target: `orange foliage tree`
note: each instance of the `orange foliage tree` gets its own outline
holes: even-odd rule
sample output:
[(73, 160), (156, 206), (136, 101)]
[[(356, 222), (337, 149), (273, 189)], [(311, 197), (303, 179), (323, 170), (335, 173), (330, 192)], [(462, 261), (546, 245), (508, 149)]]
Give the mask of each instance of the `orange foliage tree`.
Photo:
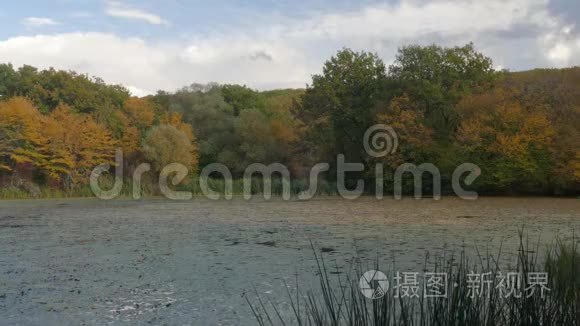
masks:
[(401, 164), (406, 162), (417, 163), (424, 163), (428, 152), (433, 143), (432, 137), (433, 133), (432, 129), (424, 125), (424, 116), (421, 110), (418, 109), (416, 104), (406, 95), (393, 99), (386, 110), (377, 114), (377, 123), (388, 125), (393, 128), (397, 135), (399, 145), (396, 152), (386, 156), (385, 159), (391, 168), (395, 168)]
[(476, 164), (480, 164), (483, 171), (482, 177), (488, 184), (504, 188), (508, 188), (522, 182), (527, 182), (535, 186), (545, 186), (549, 181), (553, 165), (552, 145), (554, 140), (555, 131), (547, 116), (545, 108), (540, 105), (529, 105), (526, 109), (517, 97), (517, 92), (509, 89), (497, 89), (493, 91), (479, 95), (469, 96), (462, 100), (458, 108), (462, 121), (458, 131), (457, 140), (460, 146)]
[(127, 99), (124, 103), (122, 110), (115, 111), (114, 114), (116, 125), (112, 127), (115, 137), (119, 141), (119, 145), (123, 150), (124, 153), (128, 155), (136, 153), (140, 150), (140, 144), (142, 139), (145, 135), (146, 131), (153, 126), (155, 119), (156, 108), (154, 103), (146, 99), (132, 97)]
[(45, 152), (47, 141), (41, 134), (43, 121), (43, 117), (29, 100), (20, 97), (16, 97), (0, 103), (0, 171), (12, 171), (16, 164), (29, 163), (37, 167), (43, 165), (47, 157)]
[(119, 123), (119, 127), (117, 131), (117, 138), (120, 146), (125, 154), (131, 154), (140, 151), (140, 142), (142, 137), (141, 133), (139, 129), (125, 113), (121, 111), (115, 112), (116, 119)]
[(123, 109), (135, 125), (142, 131), (152, 126), (155, 118), (155, 107), (153, 103), (145, 99), (135, 97), (131, 97), (125, 101)]
[(74, 184), (83, 184), (88, 183), (88, 177), (93, 169), (100, 164), (113, 162), (116, 143), (111, 134), (104, 126), (99, 124), (89, 115), (74, 114), (67, 105), (59, 105), (45, 120), (45, 125), (42, 131), (43, 137), (48, 140), (47, 148), (49, 157), (45, 164), (44, 169), (53, 180), (60, 181), (66, 176), (68, 180)]
[(176, 112), (170, 112), (163, 115), (161, 119), (160, 123), (171, 126), (184, 133), (187, 137), (190, 143), (191, 162), (190, 166), (193, 172), (197, 171), (198, 166), (199, 162), (199, 153), (197, 144), (197, 140), (194, 133), (191, 125), (187, 123), (183, 122), (182, 115)]

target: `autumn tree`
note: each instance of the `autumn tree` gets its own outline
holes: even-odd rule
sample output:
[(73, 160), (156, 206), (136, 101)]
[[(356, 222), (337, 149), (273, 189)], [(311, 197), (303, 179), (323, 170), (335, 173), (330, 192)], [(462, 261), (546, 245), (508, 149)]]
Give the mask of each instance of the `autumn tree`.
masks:
[(294, 115), (292, 111), (298, 104), (304, 94), (304, 90), (294, 90), (290, 89), (288, 90), (268, 91), (264, 93), (265, 101), (265, 107), (264, 112), (269, 118), (274, 137), (280, 142), (288, 144), (298, 141), (300, 134), (301, 123)]
[(148, 99), (143, 98), (131, 97), (125, 101), (121, 110), (116, 110), (110, 119), (108, 125), (114, 136), (118, 140), (121, 147), (126, 155), (133, 156), (140, 150), (141, 142), (147, 130), (155, 124), (156, 116), (158, 115), (159, 107), (156, 103)]
[(76, 114), (67, 105), (59, 105), (45, 120), (45, 125), (42, 132), (43, 137), (50, 140), (48, 146), (49, 158), (43, 168), (54, 181), (66, 181), (72, 185), (81, 184), (87, 184), (90, 173), (95, 167), (101, 164), (114, 162), (116, 143), (111, 134), (104, 126), (96, 122), (90, 115)]
[[(369, 167), (382, 162), (392, 169), (403, 162), (435, 164), (442, 174), (444, 185), (449, 183), (455, 167), (464, 162), (476, 163), (484, 170), (476, 185), (490, 193), (542, 191), (547, 194), (572, 194), (580, 189), (580, 68), (542, 69), (514, 73), (494, 71), (491, 60), (470, 44), (461, 47), (411, 46), (401, 48), (393, 64), (387, 69), (377, 54), (343, 49), (325, 63), (321, 74), (315, 75), (307, 89), (260, 91), (241, 85), (193, 84), (173, 93), (161, 91), (156, 95), (143, 98), (131, 97), (125, 87), (105, 84), (102, 80), (73, 72), (23, 66), (16, 69), (11, 64), (0, 64), (0, 182), (5, 182), (9, 174), (56, 186), (84, 184), (91, 170), (100, 163), (112, 163), (116, 147), (123, 148), (127, 176), (147, 156), (157, 169), (169, 162), (181, 162), (194, 170), (214, 162), (226, 164), (239, 178), (248, 164), (280, 162), (290, 167), (293, 176), (306, 177), (309, 167), (319, 162), (336, 162), (336, 154), (345, 154), (347, 162), (363, 162)], [(363, 136), (368, 127), (378, 123), (393, 127), (400, 141), (397, 151), (383, 158), (375, 159), (366, 154), (363, 145)], [(370, 186), (373, 175), (348, 175), (351, 181), (364, 177)], [(334, 175), (332, 170), (322, 178)]]
[(136, 153), (140, 150), (142, 137), (142, 133), (138, 126), (134, 122), (125, 112), (121, 111), (117, 111), (114, 113), (115, 117), (115, 122), (113, 126), (110, 126), (114, 136), (118, 141), (119, 145), (125, 154), (130, 155)]
[(523, 72), (511, 73), (504, 76), (498, 87), (517, 90), (517, 97), (525, 108), (531, 110), (535, 108), (542, 107), (546, 113), (556, 133), (553, 138), (552, 151), (554, 164), (550, 183), (554, 193), (572, 193), (580, 191), (580, 127), (580, 86), (580, 67), (563, 69), (537, 69)]
[(417, 103), (413, 102), (407, 95), (394, 98), (389, 104), (386, 109), (380, 111), (376, 119), (377, 123), (386, 125), (392, 128), (396, 132), (398, 146), (397, 150), (381, 159), (385, 163), (392, 169), (396, 169), (400, 165), (407, 162), (419, 164), (427, 162), (433, 154), (430, 150), (434, 143), (432, 129), (426, 126), (424, 116), (421, 111), (416, 109)]
[(131, 97), (124, 102), (123, 109), (131, 120), (141, 130), (147, 129), (153, 125), (155, 114), (156, 109), (154, 103), (148, 100), (140, 98), (135, 97)]
[(43, 129), (43, 117), (34, 106), (32, 102), (22, 97), (15, 97), (0, 103), (0, 171), (10, 172), (14, 169), (16, 165), (27, 163), (37, 167), (41, 167), (47, 158), (46, 153), (47, 139), (40, 133)]
[(142, 150), (145, 156), (152, 164), (154, 169), (159, 172), (167, 165), (173, 163), (180, 163), (187, 167), (194, 172), (197, 168), (197, 159), (194, 155), (196, 152), (195, 145), (189, 136), (184, 132), (171, 125), (165, 124), (156, 126), (149, 130), (144, 140)]
[(458, 107), (462, 119), (458, 131), (457, 140), (461, 147), (472, 161), (480, 166), (483, 171), (481, 183), (486, 186), (507, 191), (513, 188), (518, 189), (546, 189), (553, 164), (552, 145), (554, 141), (555, 132), (543, 107), (533, 107), (525, 108), (518, 99), (517, 92), (509, 89), (497, 89), (493, 91), (479, 95), (469, 96), (463, 99)]

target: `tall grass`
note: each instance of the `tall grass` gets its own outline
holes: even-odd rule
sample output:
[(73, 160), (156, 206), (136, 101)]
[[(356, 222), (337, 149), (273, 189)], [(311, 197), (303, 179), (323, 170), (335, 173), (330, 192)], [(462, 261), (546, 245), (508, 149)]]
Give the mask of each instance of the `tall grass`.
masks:
[[(304, 295), (298, 287), (295, 295), (288, 294), (292, 311), (289, 317), (283, 313), (275, 302), (262, 298), (256, 291), (252, 299), (244, 295), (259, 325), (373, 325), (377, 326), (406, 325), (578, 325), (580, 321), (580, 258), (574, 241), (567, 243), (559, 241), (558, 245), (548, 251), (540, 264), (540, 257), (520, 235), (520, 246), (517, 257), (509, 271), (521, 273), (521, 288), (525, 289), (532, 283), (528, 273), (547, 272), (549, 276), (547, 287), (551, 290), (543, 295), (538, 287), (530, 297), (525, 292), (519, 297), (495, 290), (502, 280), (498, 276), (502, 269), (499, 263), (501, 252), (496, 256), (479, 254), (469, 258), (464, 250), (456, 257), (439, 258), (432, 266), (425, 265), (425, 271), (436, 272), (446, 272), (448, 276), (447, 298), (427, 298), (422, 295), (418, 298), (394, 297), (390, 291), (380, 299), (372, 300), (365, 298), (360, 291), (358, 279), (368, 268), (362, 269), (360, 265), (352, 266), (347, 274), (331, 279), (324, 258), (314, 253), (319, 275), (319, 285), (317, 289), (310, 289)], [(490, 290), (480, 296), (471, 294), (469, 274), (489, 273)], [(393, 271), (388, 278), (392, 281)], [(377, 261), (375, 269), (380, 270)]]
[(25, 199), (30, 198), (30, 195), (26, 192), (22, 190), (15, 187), (6, 187), (4, 188), (0, 187), (0, 199)]
[(35, 197), (28, 193), (20, 189), (13, 187), (0, 188), (0, 199), (4, 199), (8, 200), (13, 199), (32, 199), (53, 198), (55, 199), (68, 198), (95, 197), (91, 190), (89, 186), (85, 186), (72, 190), (66, 190), (55, 188), (45, 187), (41, 187), (40, 190), (41, 194), (40, 197)]
[[(51, 198), (55, 199), (68, 198), (83, 198), (96, 197), (88, 184), (79, 184), (70, 189), (63, 189), (56, 187), (43, 186), (39, 187), (40, 191), (40, 196), (36, 197), (21, 189), (13, 186), (8, 186), (0, 187), (0, 199), (47, 199)], [(113, 187), (114, 183), (114, 178), (107, 176), (100, 179), (100, 184), (103, 189), (109, 189)], [(131, 182), (126, 180), (121, 196), (128, 196), (132, 195)]]
[[(81, 185), (69, 190), (46, 187), (41, 187), (41, 198), (62, 198), (85, 197), (95, 197), (89, 185)], [(34, 197), (20, 189), (13, 187), (0, 188), (0, 199), (30, 199)], [(194, 196), (203, 197), (204, 195), (200, 185), (200, 176), (193, 176), (186, 184), (176, 187), (180, 190), (191, 192)], [(336, 183), (321, 180), (318, 182), (316, 195), (323, 196), (337, 195), (337, 190)], [(143, 196), (157, 196), (161, 195), (155, 182), (149, 179), (143, 179), (141, 186), (141, 192)], [(297, 179), (290, 182), (290, 191), (292, 195), (297, 195), (309, 189), (309, 182), (305, 179)], [(204, 179), (209, 188), (221, 195), (225, 195), (225, 182), (223, 179), (211, 178)], [(251, 181), (251, 195), (260, 195), (264, 193), (264, 181), (260, 178), (253, 178)], [(272, 196), (281, 196), (284, 190), (282, 182), (279, 178), (271, 178)], [(239, 196), (244, 194), (244, 181), (236, 178), (233, 182), (233, 195)], [(126, 180), (120, 197), (131, 197), (133, 193), (132, 180)], [(108, 189), (112, 188), (114, 180), (111, 178), (102, 178), (100, 183), (103, 189)]]

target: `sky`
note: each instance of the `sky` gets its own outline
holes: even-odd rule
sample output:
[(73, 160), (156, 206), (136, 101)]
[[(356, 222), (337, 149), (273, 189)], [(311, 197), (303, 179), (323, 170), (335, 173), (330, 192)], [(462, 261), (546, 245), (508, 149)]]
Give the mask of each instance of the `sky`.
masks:
[(43, 69), (51, 67), (97, 76), (109, 83), (125, 85), (136, 97), (151, 94), (159, 90), (173, 91), (193, 83), (237, 83), (261, 90), (279, 88), (302, 88), (310, 82), (312, 74), (320, 73), (324, 62), (343, 47), (375, 52), (388, 64), (392, 63), (399, 47), (411, 44), (453, 46), (474, 42), (477, 49), (493, 59), (496, 68), (514, 71), (536, 68), (555, 68), (580, 65), (580, 0), (312, 0), (304, 3), (296, 0), (140, 0), (20, 0), (5, 2), (0, 8), (0, 63), (10, 63), (17, 67), (27, 64)]

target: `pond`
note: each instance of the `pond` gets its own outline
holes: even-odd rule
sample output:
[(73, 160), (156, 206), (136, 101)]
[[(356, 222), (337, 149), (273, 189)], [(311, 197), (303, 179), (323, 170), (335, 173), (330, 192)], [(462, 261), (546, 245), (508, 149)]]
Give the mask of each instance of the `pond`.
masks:
[(0, 317), (3, 324), (80, 325), (127, 324), (255, 325), (254, 318), (242, 294), (255, 291), (279, 303), (283, 314), (289, 313), (285, 283), (295, 287), (297, 277), (303, 288), (316, 284), (317, 276), (312, 245), (323, 252), (324, 260), (340, 274), (356, 258), (371, 265), (376, 259), (387, 264), (395, 261), (398, 269), (420, 271), (427, 251), (430, 255), (467, 248), (496, 253), (501, 248), (506, 262), (512, 260), (519, 242), (518, 233), (523, 227), (531, 242), (540, 242), (543, 249), (558, 236), (565, 239), (580, 231), (580, 200), (545, 198), (481, 198), (475, 202), (446, 197), (439, 201), (406, 199), (400, 201), (363, 198), (356, 200), (323, 198), (309, 201), (255, 200), (212, 201), (197, 199), (178, 203), (159, 199), (102, 201), (91, 199), (22, 201), (0, 201)]

